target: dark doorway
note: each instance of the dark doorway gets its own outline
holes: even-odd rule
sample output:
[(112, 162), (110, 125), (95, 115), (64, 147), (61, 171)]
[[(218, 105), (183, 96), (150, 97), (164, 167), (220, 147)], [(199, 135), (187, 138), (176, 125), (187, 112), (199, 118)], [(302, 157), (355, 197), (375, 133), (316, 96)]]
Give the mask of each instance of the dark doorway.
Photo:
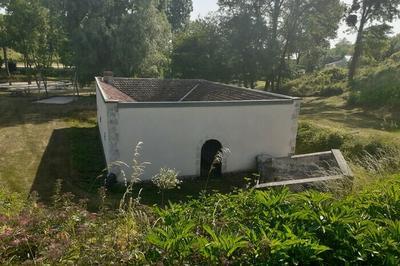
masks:
[(216, 140), (207, 140), (202, 147), (201, 154), (201, 177), (208, 177), (206, 176), (215, 177), (220, 177), (222, 174), (222, 162), (215, 162), (215, 159), (218, 153), (222, 151), (222, 146), (220, 142)]

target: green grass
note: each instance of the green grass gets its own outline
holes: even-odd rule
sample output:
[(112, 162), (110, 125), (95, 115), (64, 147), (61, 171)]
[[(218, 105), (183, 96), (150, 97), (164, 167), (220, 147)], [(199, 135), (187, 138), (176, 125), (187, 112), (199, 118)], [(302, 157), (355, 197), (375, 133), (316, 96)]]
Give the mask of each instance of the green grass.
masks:
[(300, 120), (304, 122), (308, 122), (319, 126), (328, 130), (339, 131), (349, 134), (357, 138), (366, 139), (374, 139), (381, 140), (388, 143), (400, 143), (400, 113), (388, 110), (384, 108), (379, 110), (375, 109), (370, 109), (351, 107), (347, 106), (347, 95), (341, 95), (327, 98), (321, 97), (314, 97), (304, 98), (301, 110)]
[[(87, 183), (95, 182), (94, 178), (99, 174), (104, 167), (104, 163), (101, 150), (98, 144), (99, 140), (96, 122), (95, 101), (94, 96), (83, 96), (76, 102), (66, 105), (46, 105), (33, 103), (37, 97), (11, 97), (4, 93), (0, 93), (0, 183), (8, 189), (28, 195), (33, 189), (41, 192), (43, 199), (47, 199), (51, 194), (56, 179), (65, 179), (65, 189), (77, 191), (83, 196), (87, 196)], [(85, 165), (81, 164), (84, 158)]]

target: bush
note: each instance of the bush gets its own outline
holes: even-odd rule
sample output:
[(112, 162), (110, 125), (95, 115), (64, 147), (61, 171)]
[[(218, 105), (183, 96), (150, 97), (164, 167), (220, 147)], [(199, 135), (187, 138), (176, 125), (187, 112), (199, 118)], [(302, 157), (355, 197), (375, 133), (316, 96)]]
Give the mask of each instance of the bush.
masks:
[[(400, 146), (386, 143), (378, 139), (364, 139), (357, 138), (349, 134), (336, 130), (328, 129), (319, 127), (311, 123), (301, 122), (299, 125), (297, 140), (296, 153), (300, 154), (327, 151), (333, 149), (340, 149), (349, 159), (358, 160), (367, 154), (373, 156), (380, 156), (383, 154), (392, 154), (398, 152), (400, 153)], [(393, 158), (400, 163), (400, 158)], [(399, 166), (398, 170), (400, 170)]]
[(360, 70), (360, 76), (353, 82), (352, 86), (353, 90), (347, 103), (355, 105), (359, 105), (367, 107), (378, 108), (384, 106), (399, 108), (400, 102), (400, 64), (395, 61), (388, 60), (377, 67)]
[(8, 64), (8, 66), (10, 73), (15, 73), (17, 70), (17, 63), (13, 61), (9, 61)]
[(292, 95), (304, 97), (311, 96), (321, 96), (325, 97), (339, 95), (348, 90), (347, 85), (346, 74), (346, 69), (340, 68), (332, 68), (330, 69), (326, 69), (319, 72), (304, 75), (297, 79), (287, 82), (283, 87), (283, 91)]
[(296, 153), (311, 153), (316, 152), (327, 151), (333, 149), (341, 149), (346, 141), (348, 140), (349, 136), (339, 132), (330, 131), (319, 128), (309, 123), (300, 123), (297, 138)]

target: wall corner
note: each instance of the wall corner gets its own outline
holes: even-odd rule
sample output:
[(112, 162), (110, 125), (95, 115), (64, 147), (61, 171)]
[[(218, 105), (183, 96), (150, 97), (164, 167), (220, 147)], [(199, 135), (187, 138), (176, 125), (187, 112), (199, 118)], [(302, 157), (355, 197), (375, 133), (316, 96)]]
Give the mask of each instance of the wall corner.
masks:
[(291, 130), (290, 149), (290, 154), (288, 155), (294, 155), (296, 151), (296, 146), (297, 136), (299, 124), (298, 120), (299, 118), (301, 106), (301, 99), (294, 99), (293, 102), (293, 113), (291, 119), (291, 123), (292, 125)]

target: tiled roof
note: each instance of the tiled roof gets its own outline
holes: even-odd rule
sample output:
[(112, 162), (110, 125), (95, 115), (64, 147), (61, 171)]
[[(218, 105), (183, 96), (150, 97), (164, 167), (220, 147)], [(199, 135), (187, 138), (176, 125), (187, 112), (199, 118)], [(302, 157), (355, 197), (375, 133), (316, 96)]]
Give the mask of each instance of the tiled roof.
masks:
[(121, 91), (117, 89), (113, 86), (101, 81), (99, 81), (99, 85), (102, 87), (103, 91), (107, 97), (107, 100), (116, 101), (129, 102), (133, 102), (134, 100), (129, 96)]
[(150, 79), (134, 79), (118, 78), (114, 78), (114, 86), (119, 90), (130, 96), (135, 100), (139, 102), (147, 102), (170, 101), (178, 101), (194, 87), (199, 81), (193, 80), (172, 80)]
[(280, 99), (281, 97), (239, 87), (212, 82), (204, 80), (188, 79), (177, 80), (149, 79), (117, 78), (113, 78), (113, 86), (103, 82), (98, 78), (100, 85), (109, 98), (126, 102), (167, 102), (190, 101), (233, 101), (256, 100), (261, 100)]

